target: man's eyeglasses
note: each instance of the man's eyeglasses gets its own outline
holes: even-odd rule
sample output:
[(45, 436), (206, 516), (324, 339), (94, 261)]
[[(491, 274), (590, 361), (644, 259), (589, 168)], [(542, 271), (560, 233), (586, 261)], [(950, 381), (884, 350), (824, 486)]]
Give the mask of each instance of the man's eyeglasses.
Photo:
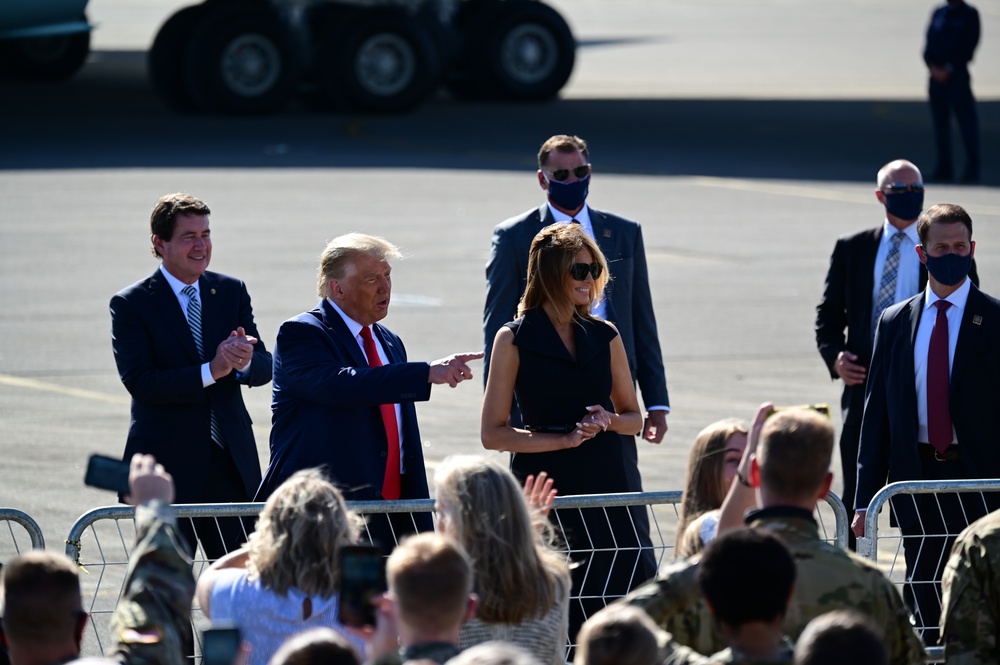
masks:
[(883, 192), (887, 194), (900, 194), (908, 192), (920, 193), (924, 193), (925, 189), (923, 183), (903, 184), (905, 183), (892, 183), (887, 185), (883, 188)]
[(551, 178), (553, 180), (561, 182), (567, 181), (571, 172), (579, 179), (586, 177), (589, 174), (591, 165), (589, 163), (570, 169), (560, 169), (550, 172)]
[(595, 262), (590, 264), (584, 263), (574, 263), (570, 269), (570, 273), (573, 278), (578, 281), (585, 281), (589, 273), (595, 280), (599, 278), (603, 272), (603, 268), (601, 264)]

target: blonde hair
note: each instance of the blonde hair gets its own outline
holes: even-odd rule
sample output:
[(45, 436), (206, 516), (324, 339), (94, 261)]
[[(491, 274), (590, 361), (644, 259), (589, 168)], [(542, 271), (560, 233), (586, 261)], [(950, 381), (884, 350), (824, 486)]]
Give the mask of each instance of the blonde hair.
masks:
[(808, 499), (817, 492), (828, 472), (834, 443), (834, 430), (829, 418), (807, 409), (796, 409), (778, 413), (767, 419), (762, 429), (756, 455), (760, 473), (761, 484), (780, 497), (786, 499)]
[(435, 475), (436, 498), (451, 518), (450, 531), (468, 552), (476, 572), (475, 590), (480, 599), (476, 617), (487, 623), (517, 623), (547, 614), (556, 602), (559, 591), (570, 587), (569, 571), (565, 560), (546, 545), (542, 532), (549, 524), (540, 517), (534, 519), (516, 479), (508, 470), (485, 458), (473, 456), (448, 456), (437, 468)]
[(292, 587), (309, 596), (331, 597), (339, 588), (338, 560), (341, 548), (355, 542), (361, 519), (348, 510), (340, 491), (316, 469), (307, 469), (296, 473), (279, 486), (266, 502), (254, 533), (249, 536), (249, 558), (247, 567), (251, 578), (258, 578), (264, 587), (284, 597)]
[(601, 276), (593, 280), (590, 297), (591, 302), (599, 302), (603, 297), (609, 278), (607, 262), (597, 243), (582, 230), (579, 224), (553, 224), (541, 230), (532, 241), (529, 254), (526, 287), (518, 308), (518, 317), (549, 302), (554, 307), (560, 318), (567, 321), (576, 316), (593, 319), (590, 313), (590, 305), (575, 305), (565, 285), (578, 252), (585, 249), (591, 254), (593, 262), (598, 263), (602, 269)]
[(329, 242), (321, 255), (318, 276), (317, 292), (320, 297), (325, 298), (330, 297), (329, 281), (333, 279), (341, 279), (345, 276), (348, 265), (360, 255), (374, 256), (380, 260), (401, 259), (402, 255), (397, 247), (381, 237), (358, 233), (350, 233), (338, 237)]
[[(720, 508), (728, 490), (724, 483), (724, 467), (725, 453), (729, 439), (736, 434), (747, 434), (748, 430), (745, 424), (736, 419), (724, 419), (713, 423), (704, 428), (697, 436), (690, 450), (686, 473), (686, 477), (675, 544), (675, 557), (689, 556), (695, 552), (690, 550), (691, 538), (685, 535), (689, 524), (697, 518), (708, 511)], [(682, 550), (689, 552), (683, 555)]]

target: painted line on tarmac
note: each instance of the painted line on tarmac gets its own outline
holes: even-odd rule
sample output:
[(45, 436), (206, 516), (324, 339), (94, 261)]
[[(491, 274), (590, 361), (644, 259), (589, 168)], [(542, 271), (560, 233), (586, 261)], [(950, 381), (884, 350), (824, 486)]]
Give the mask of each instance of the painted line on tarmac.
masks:
[[(723, 178), (707, 176), (692, 176), (684, 179), (693, 184), (700, 186), (794, 197), (844, 202), (867, 204), (873, 203), (874, 197), (870, 192), (863, 195), (849, 192), (841, 192), (818, 187), (770, 183), (757, 180), (745, 179)], [(980, 214), (995, 216), (1000, 216), (1000, 206), (973, 204), (963, 206), (974, 216)]]
[(90, 390), (70, 387), (32, 379), (4, 374), (0, 374), (0, 384), (16, 387), (27, 388), (91, 400), (126, 405), (130, 404), (130, 399)]

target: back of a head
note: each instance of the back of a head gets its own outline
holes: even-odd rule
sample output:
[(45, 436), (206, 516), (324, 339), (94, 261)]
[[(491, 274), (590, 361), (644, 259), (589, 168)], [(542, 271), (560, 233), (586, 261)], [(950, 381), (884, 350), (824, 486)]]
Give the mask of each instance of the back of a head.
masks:
[(784, 617), (796, 576), (796, 566), (791, 554), (779, 537), (763, 529), (742, 528), (726, 533), (709, 543), (702, 554), (697, 573), (698, 583), (717, 620), (733, 628), (752, 622), (771, 623)]
[(73, 563), (63, 555), (44, 551), (33, 551), (20, 556), (4, 566), (2, 578), (3, 606), (0, 610), (3, 620), (3, 629), (9, 641), (22, 647), (45, 646), (74, 639), (81, 621), (86, 616), (83, 610), (78, 574)]
[(466, 649), (448, 661), (446, 665), (543, 665), (529, 652), (523, 648), (508, 642), (500, 641), (489, 641)]
[(348, 510), (342, 495), (316, 468), (294, 473), (268, 498), (255, 531), (250, 537), (248, 568), (252, 576), (259, 577), (264, 586), (281, 595), (294, 588), (308, 595), (330, 597), (339, 589), (338, 566), (340, 548), (353, 542), (357, 533), (358, 518)]
[(329, 628), (322, 627), (309, 630), (298, 634), (289, 639), (274, 654), (267, 665), (362, 665), (359, 657), (346, 638)]
[(408, 538), (396, 547), (388, 559), (386, 569), (389, 590), (395, 601), (400, 621), (416, 634), (434, 634), (460, 627), (464, 620), (473, 584), (472, 566), (468, 556), (458, 543), (450, 537), (436, 533), (423, 533)]
[(659, 644), (657, 638), (657, 626), (643, 610), (629, 605), (611, 605), (600, 610), (585, 622), (578, 633), (574, 665), (655, 665), (659, 660)]
[(854, 665), (888, 665), (889, 661), (887, 648), (881, 636), (869, 625), (869, 621), (859, 615), (845, 611), (836, 611), (819, 616), (810, 622), (800, 636), (796, 645), (794, 662), (798, 665), (840, 665), (845, 662)]
[(548, 612), (555, 599), (555, 574), (568, 578), (568, 568), (563, 559), (546, 548), (519, 484), (510, 471), (491, 460), (480, 456), (458, 455), (446, 458), (435, 470), (435, 485), (440, 519), (447, 534), (457, 539), (469, 556), (476, 572), (475, 589), (479, 597), (477, 617), (491, 623), (515, 623)]
[(829, 418), (809, 409), (794, 409), (777, 413), (766, 420), (760, 436), (760, 442), (756, 453), (762, 487), (774, 496), (800, 500), (815, 498), (828, 474), (834, 442), (834, 431)]

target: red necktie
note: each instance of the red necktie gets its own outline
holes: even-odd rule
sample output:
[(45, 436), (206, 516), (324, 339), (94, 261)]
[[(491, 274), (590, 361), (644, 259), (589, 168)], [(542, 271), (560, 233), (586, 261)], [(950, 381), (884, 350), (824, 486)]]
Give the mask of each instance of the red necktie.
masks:
[[(387, 500), (396, 500), (400, 498), (400, 458), (398, 426), (394, 404), (380, 404), (380, 409), (387, 437), (387, 460), (381, 496)], [(364, 345), (364, 349), (370, 369), (383, 366), (379, 355), (371, 331), (369, 327), (363, 327), (360, 332)]]
[(934, 303), (938, 310), (931, 336), (928, 351), (926, 395), (927, 399), (928, 435), (929, 443), (937, 450), (942, 452), (952, 444), (952, 422), (949, 403), (949, 335), (946, 311), (951, 303), (945, 300), (939, 300)]

